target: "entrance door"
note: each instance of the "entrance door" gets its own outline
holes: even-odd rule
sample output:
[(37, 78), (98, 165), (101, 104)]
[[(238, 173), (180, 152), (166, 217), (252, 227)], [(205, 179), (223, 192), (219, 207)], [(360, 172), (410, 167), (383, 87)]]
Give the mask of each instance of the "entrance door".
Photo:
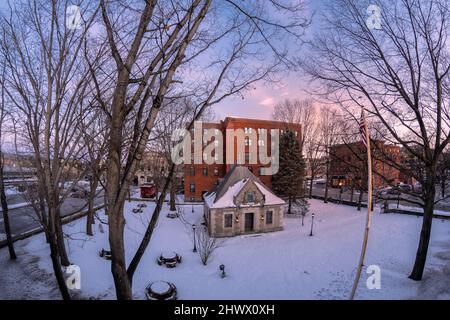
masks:
[(254, 213), (245, 213), (245, 230), (246, 232), (251, 231), (253, 230), (254, 220)]

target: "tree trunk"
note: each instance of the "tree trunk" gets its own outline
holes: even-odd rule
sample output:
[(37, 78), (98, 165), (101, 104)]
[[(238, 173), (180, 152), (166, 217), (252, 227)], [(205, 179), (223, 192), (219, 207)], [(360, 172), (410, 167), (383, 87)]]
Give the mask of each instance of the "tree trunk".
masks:
[(92, 236), (93, 236), (93, 232), (92, 225), (95, 223), (94, 218), (94, 203), (96, 195), (96, 191), (98, 184), (98, 180), (97, 178), (93, 178), (93, 180), (91, 184), (90, 185), (90, 190), (88, 200), (88, 212), (86, 222), (86, 231), (87, 235)]
[(176, 194), (174, 185), (174, 181), (171, 182), (170, 191), (170, 195), (169, 206), (170, 206), (169, 210), (172, 211), (176, 211)]
[[(8, 208), (5, 191), (4, 185), (3, 174), (3, 170), (2, 159), (0, 159), (0, 191), (1, 205), (3, 213), (4, 227), (5, 230), (7, 243), (9, 251), (9, 255), (11, 260), (15, 260), (17, 257), (14, 248), (11, 232), (9, 221)], [(1, 153), (0, 157), (2, 157)]]
[(287, 214), (291, 214), (292, 200), (291, 196), (289, 196), (288, 205), (288, 210)]
[(169, 181), (171, 181), (173, 175), (175, 170), (175, 166), (176, 165), (172, 164), (169, 173), (168, 177), (165, 183), (161, 193), (159, 197), (150, 222), (138, 249), (135, 254), (127, 270), (128, 278), (132, 285), (132, 280), (135, 272), (140, 261), (151, 239), (155, 225), (156, 226), (166, 195), (169, 185)]
[(350, 202), (353, 203), (354, 193), (354, 186), (352, 185), (351, 189)]
[(325, 190), (324, 199), (324, 203), (328, 203), (328, 196), (329, 180), (329, 166), (327, 163), (326, 173), (326, 177)]
[(121, 208), (121, 212), (115, 212), (110, 210), (108, 219), (109, 225), (109, 239), (111, 254), (111, 269), (114, 279), (117, 299), (122, 300), (132, 300), (132, 290), (130, 281), (129, 281), (126, 269), (125, 253), (123, 237), (125, 222), (123, 215), (123, 208)]
[(429, 181), (431, 182), (427, 182), (427, 197), (425, 201), (422, 226), (419, 243), (416, 255), (414, 266), (409, 278), (416, 281), (420, 281), (422, 278), (425, 266), (429, 244), (431, 232), (432, 223), (434, 207), (435, 195), (435, 188), (434, 181)]
[(313, 185), (314, 175), (311, 175), (310, 185), (309, 192), (309, 198), (312, 199), (312, 193)]
[(68, 266), (71, 264), (70, 263), (65, 246), (63, 228), (62, 230), (62, 225), (60, 213), (60, 209), (56, 209), (58, 210), (55, 210), (55, 219), (54, 223), (55, 223), (56, 238), (58, 249), (59, 255), (61, 260), (61, 264), (64, 266)]
[(61, 295), (64, 300), (71, 300), (71, 297), (65, 281), (65, 279), (61, 268), (60, 259), (58, 252), (58, 245), (57, 245), (54, 233), (51, 231), (47, 238), (49, 239), (50, 251), (50, 255), (54, 272)]
[(359, 198), (358, 199), (358, 203), (357, 210), (360, 211), (361, 211), (363, 196), (363, 190), (360, 190)]

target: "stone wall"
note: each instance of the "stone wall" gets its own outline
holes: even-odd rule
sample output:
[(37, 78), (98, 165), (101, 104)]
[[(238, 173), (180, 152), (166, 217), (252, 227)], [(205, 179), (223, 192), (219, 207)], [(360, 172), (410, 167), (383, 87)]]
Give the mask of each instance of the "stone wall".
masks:
[[(273, 206), (263, 206), (245, 207), (222, 209), (211, 209), (211, 221), (208, 223), (211, 236), (218, 237), (227, 237), (245, 234), (279, 231), (283, 229), (283, 223), (284, 205), (275, 205)], [(245, 231), (245, 213), (254, 213), (253, 224), (253, 231)], [(225, 214), (233, 214), (232, 223), (232, 227), (228, 228), (225, 228)], [(272, 224), (266, 224), (266, 211), (273, 211), (273, 219)]]

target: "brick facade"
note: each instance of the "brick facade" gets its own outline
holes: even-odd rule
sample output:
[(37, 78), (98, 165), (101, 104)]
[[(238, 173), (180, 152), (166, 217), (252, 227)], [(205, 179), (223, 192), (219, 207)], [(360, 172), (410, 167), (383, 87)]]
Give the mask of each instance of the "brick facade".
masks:
[[(202, 123), (203, 129), (217, 129), (222, 133), (223, 139), (223, 164), (184, 164), (184, 189), (185, 201), (203, 201), (203, 194), (211, 190), (228, 171), (232, 168), (232, 164), (226, 164), (227, 151), (226, 134), (226, 129), (242, 129), (249, 141), (245, 146), (246, 159), (241, 159), (245, 164), (266, 186), (271, 187), (271, 176), (260, 174), (260, 168), (270, 166), (261, 164), (258, 157), (256, 164), (250, 164), (250, 157), (246, 155), (254, 148), (259, 152), (260, 136), (260, 129), (266, 129), (266, 139), (265, 144), (270, 156), (270, 148), (271, 144), (270, 129), (280, 129), (280, 136), (284, 130), (289, 129), (295, 132), (300, 142), (301, 139), (301, 125), (276, 121), (228, 117), (219, 123)], [(234, 163), (237, 163), (237, 139), (235, 136), (234, 151)], [(255, 142), (251, 137), (255, 138)]]
[[(355, 143), (335, 145), (330, 148), (330, 173), (331, 181), (328, 181), (332, 187), (347, 186), (353, 184), (358, 185), (366, 182), (367, 172), (366, 166), (367, 161), (366, 148), (361, 141)], [(378, 188), (399, 183), (400, 181), (400, 170), (395, 166), (400, 164), (400, 149), (398, 146), (388, 145), (381, 141), (372, 141), (372, 155), (373, 179), (373, 184), (374, 188)]]

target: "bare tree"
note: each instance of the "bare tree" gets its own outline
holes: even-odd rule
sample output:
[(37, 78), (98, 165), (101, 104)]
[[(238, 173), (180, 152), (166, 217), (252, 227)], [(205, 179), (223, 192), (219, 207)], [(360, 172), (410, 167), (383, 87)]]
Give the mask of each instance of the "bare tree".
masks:
[[(0, 98), (0, 199), (3, 217), (4, 226), (10, 259), (14, 261), (17, 257), (15, 252), (14, 247), (9, 220), (8, 210), (8, 206), (5, 189), (4, 178), (4, 157), (2, 148), (3, 144), (3, 137), (2, 135), (3, 131), (3, 127), (6, 122), (6, 110), (5, 91), (3, 85), (1, 85)], [(5, 68), (3, 68), (3, 76), (4, 72)]]
[[(123, 235), (124, 225), (123, 206), (125, 197), (141, 159), (158, 115), (166, 99), (177, 95), (196, 94), (201, 102), (197, 107), (196, 120), (207, 107), (244, 90), (256, 81), (269, 78), (290, 60), (285, 46), (279, 46), (284, 35), (298, 39), (308, 21), (301, 17), (303, 13), (303, 3), (281, 5), (272, 0), (271, 5), (278, 11), (286, 11), (287, 16), (284, 23), (272, 16), (256, 1), (250, 1), (243, 4), (232, 1), (216, 2), (209, 0), (177, 1), (166, 2), (148, 1), (143, 4), (123, 3), (101, 0), (102, 18), (110, 53), (114, 60), (114, 85), (111, 104), (107, 111), (109, 118), (107, 180), (107, 211), (109, 219), (109, 238), (112, 256), (112, 270), (118, 299), (132, 299), (132, 277), (149, 242), (176, 166), (171, 165), (164, 187), (144, 237), (127, 271)], [(199, 79), (191, 73), (181, 77), (191, 62), (202, 58), (206, 60), (201, 67), (203, 79)], [(240, 65), (250, 57), (259, 57), (262, 63), (244, 68)], [(131, 129), (127, 145), (124, 138), (124, 127)], [(220, 13), (227, 9), (231, 11), (225, 20)], [(205, 52), (210, 52), (209, 56), (205, 59)], [(269, 56), (266, 49), (270, 47)], [(228, 49), (223, 50), (222, 44)]]
[(213, 253), (220, 247), (224, 246), (224, 240), (216, 238), (210, 236), (206, 227), (202, 226), (198, 228), (197, 227), (196, 231), (196, 235), (197, 249), (199, 254), (203, 265), (207, 265), (208, 261), (212, 258)]
[(0, 48), (6, 72), (5, 77), (1, 79), (8, 97), (19, 114), (20, 125), (24, 131), (22, 144), (32, 153), (37, 174), (37, 192), (31, 193), (37, 197), (32, 203), (37, 217), (44, 229), (49, 245), (53, 267), (59, 288), (64, 299), (70, 299), (70, 294), (67, 288), (61, 266), (68, 266), (70, 263), (65, 246), (61, 220), (61, 205), (69, 194), (68, 189), (64, 190), (65, 178), (72, 178), (74, 185), (80, 175), (79, 162), (82, 150), (80, 124), (87, 110), (92, 106), (85, 99), (89, 72), (83, 61), (81, 51), (83, 42), (99, 8), (88, 4), (83, 6), (85, 19), (79, 29), (72, 29), (67, 26), (65, 19), (68, 1), (52, 1), (49, 7), (47, 1), (37, 0), (17, 1), (9, 7), (9, 14), (2, 18)]
[(320, 143), (322, 151), (324, 155), (325, 177), (326, 181), (325, 186), (324, 202), (327, 203), (328, 201), (328, 196), (329, 186), (331, 182), (330, 175), (331, 156), (330, 151), (332, 147), (339, 142), (341, 138), (342, 124), (342, 115), (340, 111), (336, 107), (325, 105), (320, 108), (319, 131)]
[(406, 152), (423, 164), (423, 176), (410, 172), (422, 186), (421, 198), (423, 202), (423, 222), (414, 266), (409, 277), (414, 280), (421, 280), (424, 271), (430, 238), (435, 200), (438, 162), (443, 152), (450, 142), (449, 117), (449, 93), (450, 49), (448, 45), (450, 25), (450, 11), (446, 0), (432, 0), (418, 1), (414, 0), (392, 1), (379, 0), (374, 2), (380, 9), (380, 22), (376, 27), (366, 14), (368, 6), (367, 1), (340, 0), (329, 4), (330, 13), (326, 15), (326, 31), (316, 38), (311, 48), (314, 55), (314, 65), (305, 61), (304, 66), (308, 73), (322, 84), (321, 93), (331, 100), (339, 102), (350, 114), (355, 114), (360, 107), (365, 107), (371, 119), (375, 119), (381, 123), (385, 129), (384, 140), (400, 145)]
[[(87, 198), (88, 209), (86, 223), (86, 234), (92, 236), (93, 232), (92, 226), (94, 223), (94, 216), (95, 210), (94, 201), (99, 194), (98, 187), (100, 185), (104, 191), (104, 184), (102, 180), (102, 176), (105, 170), (106, 138), (106, 125), (104, 117), (104, 113), (102, 113), (98, 110), (90, 116), (86, 117), (85, 121), (80, 124), (83, 132), (83, 140), (86, 150), (82, 162), (85, 168), (86, 176), (89, 180), (89, 190)], [(89, 122), (89, 125), (85, 125), (85, 122)]]
[(291, 100), (287, 99), (274, 106), (274, 110), (272, 116), (273, 119), (281, 121), (288, 123), (292, 123), (301, 124), (302, 128), (300, 146), (302, 151), (304, 151), (304, 146), (306, 142), (310, 140), (315, 129), (316, 108), (313, 101), (310, 99), (302, 99), (304, 100), (296, 99)]

